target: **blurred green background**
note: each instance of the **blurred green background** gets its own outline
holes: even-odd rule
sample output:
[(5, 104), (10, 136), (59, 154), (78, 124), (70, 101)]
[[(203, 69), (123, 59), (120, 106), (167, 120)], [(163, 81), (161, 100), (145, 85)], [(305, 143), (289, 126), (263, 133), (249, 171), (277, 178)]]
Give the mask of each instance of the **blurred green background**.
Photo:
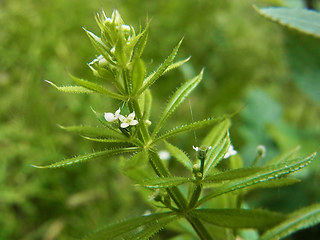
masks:
[[(86, 79), (93, 78), (86, 64), (96, 57), (94, 49), (81, 26), (99, 34), (94, 18), (95, 13), (103, 9), (108, 15), (117, 7), (126, 23), (138, 28), (145, 23), (146, 15), (151, 19), (149, 39), (144, 56), (149, 72), (161, 63), (178, 41), (184, 36), (184, 41), (177, 59), (192, 56), (191, 60), (179, 70), (168, 74), (153, 86), (154, 98), (151, 121), (155, 121), (158, 113), (167, 97), (186, 79), (192, 77), (205, 67), (204, 81), (168, 124), (173, 126), (191, 120), (190, 105), (195, 120), (214, 115), (229, 113), (244, 108), (233, 119), (231, 134), (233, 144), (243, 158), (246, 166), (250, 165), (255, 157), (257, 145), (265, 145), (267, 149), (266, 161), (276, 154), (300, 145), (302, 156), (320, 149), (320, 56), (319, 39), (289, 30), (260, 16), (247, 1), (173, 0), (150, 1), (146, 0), (46, 0), (1, 0), (0, 5), (0, 201), (0, 239), (46, 240), (61, 239), (76, 239), (105, 224), (124, 217), (141, 215), (149, 206), (143, 203), (139, 194), (128, 179), (119, 172), (119, 161), (100, 159), (73, 167), (55, 170), (41, 170), (32, 168), (31, 164), (45, 164), (104, 147), (60, 130), (57, 125), (98, 124), (91, 111), (90, 106), (103, 112), (114, 108), (111, 102), (99, 96), (61, 94), (43, 81), (47, 79), (59, 85), (69, 85), (68, 72)], [(304, 182), (291, 187), (251, 193), (246, 199), (250, 205), (288, 212), (320, 200), (319, 184), (320, 178), (320, 161), (315, 161), (311, 167), (297, 174)], [(184, 135), (171, 141), (191, 154), (193, 145), (198, 144), (193, 135)], [(301, 233), (309, 240), (320, 234), (317, 227), (294, 235), (291, 239), (301, 239)], [(287, 4), (291, 7), (304, 7), (303, 1), (265, 1), (260, 4)], [(198, 141), (205, 132), (198, 131), (197, 136)], [(319, 1), (315, 1), (315, 6), (319, 6)]]

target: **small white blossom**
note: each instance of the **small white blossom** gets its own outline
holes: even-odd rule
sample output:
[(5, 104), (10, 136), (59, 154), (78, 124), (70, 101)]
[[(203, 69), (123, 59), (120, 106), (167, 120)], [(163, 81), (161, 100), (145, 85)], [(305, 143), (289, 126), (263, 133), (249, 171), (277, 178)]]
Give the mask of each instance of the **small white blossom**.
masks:
[(100, 55), (97, 57), (98, 63), (100, 67), (108, 65), (107, 64), (107, 60), (101, 55)]
[(266, 153), (266, 147), (263, 145), (258, 145), (256, 149), (257, 149), (258, 155), (262, 158), (264, 158)]
[(134, 119), (135, 117), (135, 112), (133, 112), (129, 114), (128, 117), (126, 117), (122, 115), (119, 116), (119, 120), (121, 121), (121, 128), (125, 128), (131, 125), (137, 125), (138, 123), (138, 121)]
[(146, 127), (147, 126), (149, 126), (153, 123), (149, 120), (145, 120)]
[(115, 47), (111, 48), (110, 52), (113, 54), (115, 53)]
[(199, 147), (197, 147), (193, 146), (193, 148), (197, 153), (199, 151)]
[(89, 66), (94, 64), (97, 63), (98, 63), (98, 64), (100, 67), (108, 65), (107, 64), (107, 62), (105, 58), (101, 55), (98, 56), (98, 57), (93, 60), (89, 63)]
[(122, 27), (123, 30), (126, 31), (130, 31), (131, 29), (129, 25), (127, 25), (123, 24)]
[(169, 160), (171, 155), (170, 154), (169, 152), (165, 150), (162, 150), (158, 152), (159, 156), (161, 160)]
[(121, 115), (120, 114), (120, 107), (115, 113), (115, 114), (108, 112), (110, 113), (106, 113), (105, 112), (104, 117), (106, 120), (106, 121), (111, 122), (113, 122), (119, 119), (120, 116), (123, 116)]
[(230, 158), (229, 157), (234, 155), (238, 153), (237, 152), (232, 145), (230, 145), (228, 151), (224, 156), (224, 159)]

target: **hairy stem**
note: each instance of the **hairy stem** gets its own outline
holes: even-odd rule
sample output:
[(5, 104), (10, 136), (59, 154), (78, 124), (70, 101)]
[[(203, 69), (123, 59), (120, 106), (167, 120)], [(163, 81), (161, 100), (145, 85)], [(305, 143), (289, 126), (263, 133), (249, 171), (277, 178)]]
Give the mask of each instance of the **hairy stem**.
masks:
[(200, 221), (199, 219), (190, 216), (186, 216), (188, 217), (186, 218), (193, 228), (201, 240), (212, 240), (212, 238), (209, 233), (204, 226)]

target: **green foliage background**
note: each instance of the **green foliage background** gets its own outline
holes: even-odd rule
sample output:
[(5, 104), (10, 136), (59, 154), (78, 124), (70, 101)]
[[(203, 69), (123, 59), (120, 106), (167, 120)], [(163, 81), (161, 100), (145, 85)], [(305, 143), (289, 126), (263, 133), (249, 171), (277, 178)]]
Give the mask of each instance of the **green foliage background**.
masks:
[[(190, 104), (185, 104), (171, 122), (173, 126), (192, 118), (190, 111), (191, 105), (195, 120), (205, 117), (234, 111), (244, 107), (234, 119), (231, 134), (235, 148), (239, 151), (247, 166), (254, 160), (257, 145), (263, 144), (267, 147), (266, 161), (279, 152), (301, 145), (301, 153), (306, 154), (319, 149), (320, 131), (320, 58), (319, 39), (288, 30), (262, 17), (245, 1), (238, 1), (172, 0), (168, 1), (126, 0), (111, 1), (91, 0), (50, 0), (46, 1), (32, 0), (2, 0), (0, 4), (0, 159), (0, 239), (75, 239), (109, 222), (129, 216), (141, 215), (147, 206), (126, 177), (119, 173), (119, 161), (102, 159), (94, 164), (89, 163), (59, 170), (36, 170), (29, 165), (49, 163), (78, 154), (90, 152), (103, 147), (60, 130), (56, 124), (68, 125), (81, 124), (98, 124), (91, 112), (90, 105), (102, 112), (115, 109), (110, 102), (102, 102), (99, 96), (67, 95), (58, 92), (43, 81), (47, 79), (61, 85), (66, 85), (70, 82), (68, 72), (90, 79), (92, 71), (85, 65), (94, 58), (94, 50), (81, 26), (97, 32), (93, 14), (103, 8), (108, 15), (117, 7), (124, 20), (137, 28), (144, 24), (146, 15), (151, 19), (149, 41), (144, 57), (148, 69), (154, 69), (170, 51), (181, 37), (185, 37), (179, 56), (182, 60), (190, 55), (192, 59), (182, 70), (170, 73), (153, 87), (154, 101), (152, 113), (156, 116), (166, 98), (171, 95), (176, 86), (205, 67), (204, 80), (190, 99)], [(279, 190), (257, 191), (252, 193), (247, 200), (249, 204), (286, 212), (319, 201), (318, 183), (320, 179), (320, 164), (315, 161), (310, 168), (299, 173), (304, 183)], [(175, 143), (192, 155), (192, 145), (198, 144), (193, 135), (186, 135), (175, 139)], [(196, 134), (198, 140), (205, 133), (200, 131)]]

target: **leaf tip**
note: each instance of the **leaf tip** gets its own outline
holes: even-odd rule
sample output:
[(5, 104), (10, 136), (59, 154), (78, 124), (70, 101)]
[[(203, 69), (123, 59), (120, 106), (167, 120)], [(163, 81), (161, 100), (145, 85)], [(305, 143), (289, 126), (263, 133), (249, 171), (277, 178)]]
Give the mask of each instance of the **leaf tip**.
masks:
[(47, 168), (46, 166), (42, 166), (31, 164), (30, 166), (34, 168), (42, 169)]

